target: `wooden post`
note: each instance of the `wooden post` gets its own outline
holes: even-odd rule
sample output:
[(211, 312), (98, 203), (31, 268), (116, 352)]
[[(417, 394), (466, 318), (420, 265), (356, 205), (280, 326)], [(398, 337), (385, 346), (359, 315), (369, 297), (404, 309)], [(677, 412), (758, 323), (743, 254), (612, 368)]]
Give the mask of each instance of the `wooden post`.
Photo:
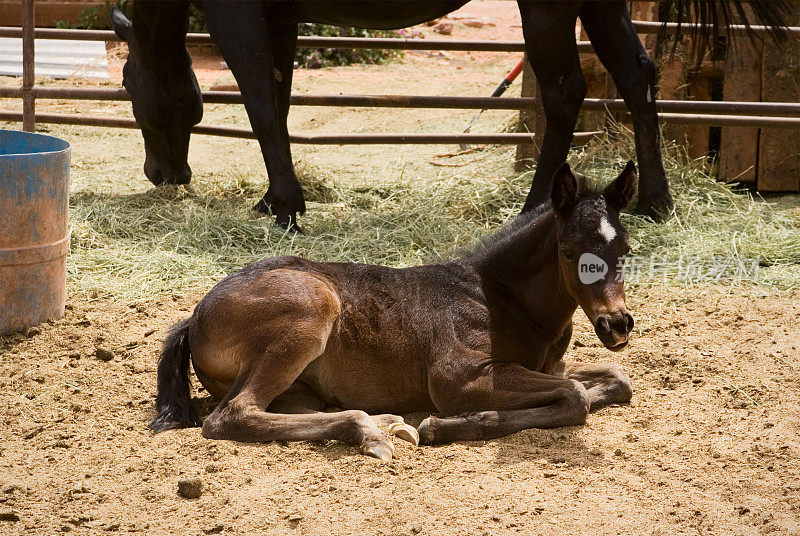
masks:
[[(685, 127), (685, 132), (688, 155), (693, 159), (699, 159), (703, 157), (707, 157), (709, 152), (709, 126), (705, 125), (693, 125)], [(689, 100), (711, 100), (711, 80), (702, 71), (698, 71), (690, 72), (688, 78), (689, 84)]]
[[(603, 65), (595, 54), (580, 55), (581, 70), (587, 85), (586, 98), (607, 98), (607, 86), (610, 76)], [(582, 110), (580, 116), (581, 130), (586, 131), (593, 131), (605, 129), (607, 125), (606, 111), (594, 111)], [(588, 41), (588, 34), (579, 20), (581, 30), (579, 38), (582, 41)]]
[(540, 89), (526, 54), (522, 75), (521, 97), (532, 97), (537, 99), (537, 104), (530, 110), (520, 110), (518, 131), (523, 132), (529, 132), (534, 134), (533, 144), (517, 145), (515, 164), (515, 171), (524, 171), (532, 168), (535, 162), (538, 161), (546, 124), (543, 108), (541, 102)]
[[(632, 20), (647, 21), (651, 22), (659, 20), (659, 2), (655, 1), (638, 1), (630, 3), (630, 12)], [(640, 34), (639, 37), (641, 42), (647, 53), (651, 58), (655, 58), (656, 47), (658, 39), (658, 34)]]
[(23, 52), (23, 77), (22, 90), (23, 112), (23, 131), (33, 132), (35, 128), (35, 100), (32, 91), (35, 81), (35, 62), (34, 35), (35, 20), (34, 19), (34, 0), (23, 0), (23, 36), (22, 40)]
[[(757, 188), (761, 191), (800, 191), (800, 129), (777, 129), (763, 128), (760, 132)], [(799, 102), (800, 98), (800, 40), (792, 39), (782, 47), (769, 43), (764, 47), (761, 76), (761, 101)], [(797, 26), (800, 22), (800, 5), (796, 2), (792, 2), (792, 14), (785, 19), (787, 26)]]
[[(752, 42), (744, 36), (729, 42), (727, 53), (723, 86), (723, 99), (727, 101), (744, 101), (757, 102), (761, 100), (761, 61), (763, 49), (763, 42)], [(751, 183), (756, 181), (759, 130), (755, 128), (737, 127), (722, 127), (718, 177), (724, 181), (734, 180)], [(742, 6), (748, 10), (750, 6)]]
[[(660, 52), (658, 70), (658, 83), (657, 100), (687, 100), (687, 77), (686, 62), (684, 58), (686, 49), (684, 40), (677, 44), (674, 57), (671, 53), (673, 44), (670, 39), (665, 41)], [(673, 140), (684, 146), (686, 134), (684, 126), (668, 123), (663, 125), (662, 130), (665, 139)]]

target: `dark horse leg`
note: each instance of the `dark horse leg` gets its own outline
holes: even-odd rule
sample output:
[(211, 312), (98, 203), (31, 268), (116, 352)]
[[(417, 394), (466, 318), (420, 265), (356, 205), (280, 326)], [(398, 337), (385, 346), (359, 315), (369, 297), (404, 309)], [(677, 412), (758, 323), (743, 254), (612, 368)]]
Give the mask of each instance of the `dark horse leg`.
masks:
[(522, 212), (530, 210), (550, 199), (552, 180), (556, 170), (566, 159), (571, 143), (580, 107), (586, 93), (586, 84), (582, 74), (575, 38), (575, 24), (583, 1), (518, 1), (527, 54), (540, 86), (547, 125), (532, 185)]
[(642, 46), (631, 22), (627, 4), (624, 0), (586, 1), (581, 8), (580, 17), (597, 55), (611, 75), (632, 116), (639, 170), (639, 194), (636, 212), (658, 220), (672, 210), (673, 202), (663, 165), (660, 144), (660, 134), (655, 103), (655, 66)]
[(296, 23), (287, 16), (291, 9), (287, 2), (226, 2), (207, 0), (203, 5), (207, 26), (238, 83), (252, 127), (261, 147), (271, 185), (264, 197), (254, 208), (262, 213), (272, 210), (278, 224), (285, 227), (296, 227), (297, 213), (305, 213), (304, 197), (293, 168), (286, 122), (288, 112), (293, 60), (297, 36)]

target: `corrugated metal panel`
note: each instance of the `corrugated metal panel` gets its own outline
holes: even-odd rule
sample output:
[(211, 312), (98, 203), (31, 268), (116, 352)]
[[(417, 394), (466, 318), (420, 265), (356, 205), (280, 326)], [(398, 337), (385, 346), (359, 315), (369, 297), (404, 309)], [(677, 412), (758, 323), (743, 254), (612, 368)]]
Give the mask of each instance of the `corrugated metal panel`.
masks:
[[(35, 72), (37, 76), (48, 76), (56, 78), (80, 77), (109, 79), (105, 43), (96, 41), (60, 40), (35, 39)], [(22, 40), (18, 38), (0, 38), (0, 75), (22, 76)]]

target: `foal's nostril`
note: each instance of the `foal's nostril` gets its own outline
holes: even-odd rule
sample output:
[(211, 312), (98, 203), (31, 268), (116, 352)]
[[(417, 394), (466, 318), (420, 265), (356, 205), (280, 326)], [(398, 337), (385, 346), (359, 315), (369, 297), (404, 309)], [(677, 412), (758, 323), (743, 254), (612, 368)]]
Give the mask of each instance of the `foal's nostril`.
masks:
[(626, 324), (626, 333), (630, 333), (632, 330), (634, 326), (634, 320), (632, 316), (628, 313), (625, 313), (624, 317)]
[(610, 323), (608, 317), (604, 316), (600, 316), (597, 320), (595, 328), (598, 334), (608, 334), (611, 332), (611, 328)]

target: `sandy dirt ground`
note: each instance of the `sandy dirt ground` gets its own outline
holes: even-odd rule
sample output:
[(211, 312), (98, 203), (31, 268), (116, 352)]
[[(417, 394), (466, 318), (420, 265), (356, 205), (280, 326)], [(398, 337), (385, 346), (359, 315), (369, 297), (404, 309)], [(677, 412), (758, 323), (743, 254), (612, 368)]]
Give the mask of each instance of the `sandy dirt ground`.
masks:
[[(70, 295), (65, 317), (28, 331), (0, 338), (0, 534), (260, 534), (315, 535), (364, 534), (409, 535), (581, 534), (800, 535), (800, 351), (798, 295), (724, 288), (686, 289), (670, 287), (630, 290), (629, 306), (638, 323), (630, 347), (615, 355), (601, 348), (582, 312), (576, 314), (577, 329), (569, 359), (621, 362), (633, 380), (635, 392), (632, 403), (595, 412), (584, 427), (526, 431), (492, 441), (417, 448), (396, 441), (396, 459), (387, 464), (361, 456), (351, 447), (333, 442), (252, 445), (202, 439), (197, 428), (153, 435), (144, 428), (153, 415), (156, 359), (168, 325), (189, 315), (200, 294), (173, 294), (145, 304), (88, 300), (86, 296)], [(419, 53), (387, 66), (348, 67), (296, 72), (295, 92), (315, 93), (489, 94), (518, 59), (515, 55), (437, 54)], [(101, 131), (69, 127), (58, 132), (72, 141), (75, 187), (123, 193), (151, 188), (142, 173), (143, 147), (137, 131), (104, 131), (101, 154), (97, 151)], [(436, 110), (408, 114), (391, 110), (295, 107), (290, 115), (291, 130), (312, 133), (378, 130), (445, 132), (463, 128), (474, 113)], [(342, 178), (408, 176), (410, 180), (436, 180), (428, 159), (446, 147), (297, 147), (294, 155)], [(206, 169), (245, 174), (264, 173), (255, 142), (194, 137), (189, 160), (200, 176)], [(473, 2), (461, 11), (493, 19), (495, 26), (473, 29), (455, 20), (453, 38), (519, 39), (516, 13), (497, 2)], [(40, 101), (43, 111), (130, 115), (129, 103), (77, 103)], [(195, 57), (204, 88), (230, 76), (214, 56)], [(206, 122), (247, 125), (240, 106), (206, 106)], [(200, 478), (202, 495), (190, 501), (176, 494), (179, 480)], [(478, 130), (500, 129), (509, 113), (485, 113)], [(204, 391), (194, 391), (202, 414), (214, 405)], [(410, 415), (406, 420), (416, 424), (426, 415)]]
[[(633, 293), (628, 303), (638, 323), (630, 348), (614, 355), (600, 347), (581, 311), (576, 314), (578, 329), (569, 357), (585, 361), (619, 360), (633, 379), (636, 393), (630, 405), (607, 408), (591, 415), (585, 427), (525, 431), (492, 441), (417, 448), (396, 440), (396, 459), (388, 463), (362, 457), (354, 448), (337, 443), (247, 444), (203, 439), (195, 428), (153, 435), (144, 428), (152, 416), (157, 352), (169, 324), (188, 315), (199, 296), (171, 296), (147, 306), (70, 300), (66, 317), (26, 333), (0, 339), (0, 520), (3, 534), (27, 534), (135, 532), (154, 534), (532, 534), (800, 534), (800, 467), (798, 358), (800, 307), (796, 295), (783, 298), (728, 294), (724, 289), (689, 290), (657, 288)], [(203, 495), (192, 501), (176, 495), (179, 479), (201, 478)], [(205, 413), (214, 403), (200, 390), (195, 403)], [(109, 362), (97, 358), (97, 347), (114, 352)], [(409, 422), (417, 423), (425, 415), (410, 415)]]

